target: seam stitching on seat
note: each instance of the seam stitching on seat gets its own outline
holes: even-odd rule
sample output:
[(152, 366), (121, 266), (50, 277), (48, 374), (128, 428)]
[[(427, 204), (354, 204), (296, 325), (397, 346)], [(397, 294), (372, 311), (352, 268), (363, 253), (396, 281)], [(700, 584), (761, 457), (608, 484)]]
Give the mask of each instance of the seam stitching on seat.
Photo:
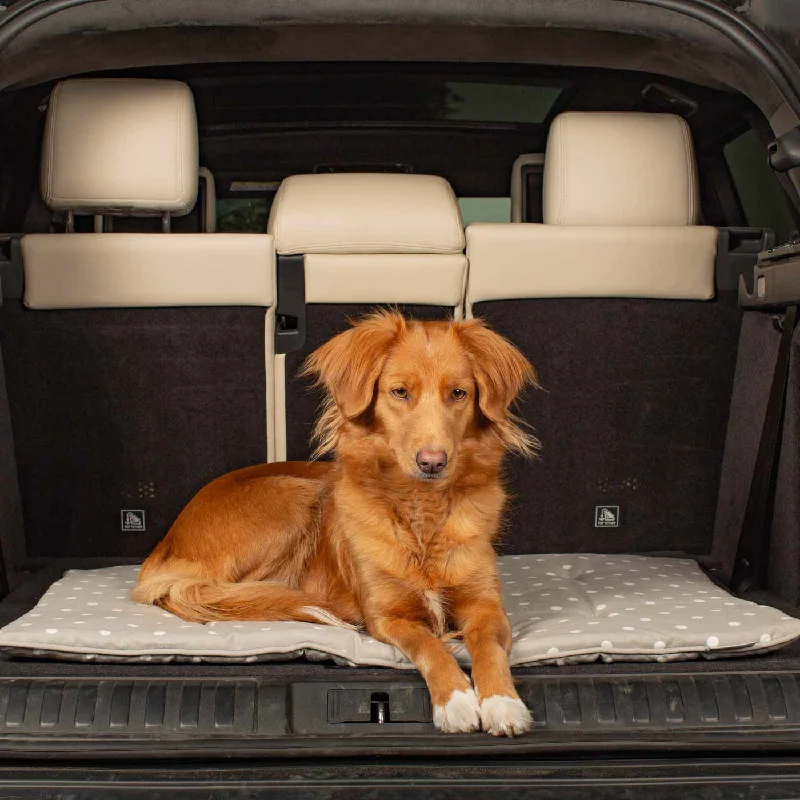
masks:
[(51, 96), (51, 112), (47, 124), (49, 137), (48, 150), (47, 182), (45, 202), (52, 205), (55, 200), (53, 171), (54, 157), (55, 123), (58, 102), (62, 84), (59, 83), (56, 87)]
[(687, 189), (689, 196), (687, 225), (693, 225), (695, 222), (695, 197), (693, 176), (694, 174), (694, 154), (688, 125), (684, 119), (679, 118), (683, 134), (686, 159), (687, 181)]

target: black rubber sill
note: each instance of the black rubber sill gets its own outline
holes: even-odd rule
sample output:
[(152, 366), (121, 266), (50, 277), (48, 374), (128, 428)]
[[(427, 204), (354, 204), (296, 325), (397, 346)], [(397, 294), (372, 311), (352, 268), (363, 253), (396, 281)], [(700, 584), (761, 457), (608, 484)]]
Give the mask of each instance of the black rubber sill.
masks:
[(462, 800), (488, 797), (487, 789), (496, 800), (531, 798), (546, 800), (584, 800), (588, 797), (606, 800), (669, 800), (676, 797), (705, 799), (774, 800), (800, 796), (800, 766), (795, 760), (701, 760), (637, 761), (611, 758), (597, 762), (573, 761), (478, 760), (468, 764), (447, 759), (388, 764), (378, 761), (341, 763), (307, 762), (301, 765), (244, 767), (205, 764), (203, 768), (121, 767), (117, 765), (87, 770), (56, 766), (0, 768), (0, 796), (29, 799), (114, 800), (121, 797), (160, 800), (179, 798), (226, 800), (272, 797), (293, 798), (428, 798)]
[[(533, 733), (515, 740), (499, 739), (482, 734), (450, 736), (437, 733), (430, 722), (430, 709), (422, 682), (414, 676), (365, 675), (355, 669), (315, 680), (257, 677), (18, 678), (0, 680), (0, 759), (60, 758), (95, 761), (99, 758), (175, 759), (397, 756), (410, 757), (544, 754), (598, 755), (610, 751), (643, 754), (708, 752), (800, 752), (800, 672), (730, 670), (710, 673), (683, 671), (655, 674), (570, 675), (523, 674), (518, 677), (520, 693), (536, 720)], [(386, 699), (389, 723), (376, 723), (370, 709), (375, 696)]]

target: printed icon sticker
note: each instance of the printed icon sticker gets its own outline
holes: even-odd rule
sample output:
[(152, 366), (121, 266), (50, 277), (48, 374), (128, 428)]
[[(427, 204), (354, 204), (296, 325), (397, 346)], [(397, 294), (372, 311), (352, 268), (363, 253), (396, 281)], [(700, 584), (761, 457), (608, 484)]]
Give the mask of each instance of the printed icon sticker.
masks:
[(597, 506), (595, 510), (595, 528), (615, 528), (619, 527), (619, 506)]
[(121, 510), (121, 530), (125, 532), (140, 532), (145, 531), (145, 510)]

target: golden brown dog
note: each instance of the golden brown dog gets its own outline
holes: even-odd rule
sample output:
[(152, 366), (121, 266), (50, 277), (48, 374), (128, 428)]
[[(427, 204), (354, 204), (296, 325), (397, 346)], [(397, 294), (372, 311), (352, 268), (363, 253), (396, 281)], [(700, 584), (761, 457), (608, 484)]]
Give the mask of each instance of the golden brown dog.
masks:
[[(326, 391), (327, 401), (316, 430), (318, 453), (335, 453), (334, 462), (288, 462), (245, 468), (217, 479), (197, 493), (143, 566), (135, 597), (193, 621), (230, 620), (296, 620), (364, 627), (376, 638), (396, 646), (416, 665), (429, 686), (436, 725), (445, 732), (484, 730), (496, 735), (518, 735), (530, 729), (531, 717), (514, 689), (508, 659), (512, 636), (502, 600), (493, 547), (505, 499), (500, 479), (501, 460), (508, 450), (530, 455), (537, 444), (512, 415), (509, 407), (526, 384), (536, 382), (533, 368), (517, 349), (478, 320), (458, 322), (410, 322), (397, 313), (383, 312), (366, 317), (310, 355), (305, 369)], [(454, 629), (461, 633), (471, 656), (474, 688), (441, 638)]]

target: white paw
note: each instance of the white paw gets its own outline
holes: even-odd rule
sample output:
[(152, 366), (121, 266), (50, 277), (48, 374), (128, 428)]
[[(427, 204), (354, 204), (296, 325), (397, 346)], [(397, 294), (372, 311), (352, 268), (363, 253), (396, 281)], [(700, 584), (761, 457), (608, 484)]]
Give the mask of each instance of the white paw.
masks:
[(464, 691), (454, 690), (444, 706), (434, 706), (433, 715), (434, 724), (442, 731), (448, 733), (469, 733), (479, 730), (481, 725), (480, 706), (474, 690), (470, 688)]
[(495, 695), (485, 699), (480, 705), (480, 711), (482, 722), (483, 730), (495, 736), (509, 736), (513, 737), (530, 731), (532, 724), (532, 719), (529, 711), (521, 700), (507, 696)]

